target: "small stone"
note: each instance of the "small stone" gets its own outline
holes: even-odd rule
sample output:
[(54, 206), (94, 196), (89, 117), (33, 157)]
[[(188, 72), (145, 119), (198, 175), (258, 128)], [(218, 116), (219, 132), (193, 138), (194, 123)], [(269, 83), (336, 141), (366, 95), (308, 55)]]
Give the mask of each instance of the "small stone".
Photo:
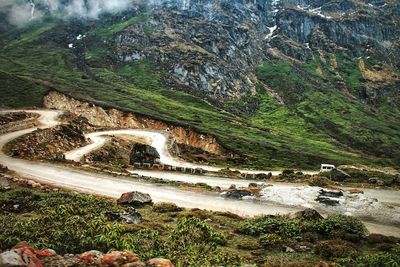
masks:
[(318, 267), (330, 267), (330, 266), (327, 262), (323, 261), (321, 261), (315, 266)]
[(288, 253), (292, 253), (296, 251), (292, 248), (290, 247), (285, 247), (285, 252)]
[(155, 258), (150, 260), (146, 263), (146, 266), (149, 267), (174, 267), (174, 266), (170, 260), (166, 259), (159, 258)]
[(95, 250), (91, 250), (82, 254), (79, 256), (78, 257), (80, 261), (86, 264), (96, 265), (100, 265), (102, 261), (103, 253), (99, 251)]
[(305, 209), (305, 210), (294, 213), (292, 217), (296, 219), (314, 220), (319, 220), (323, 218), (322, 215), (315, 210), (313, 209)]
[(227, 198), (240, 199), (247, 197), (254, 197), (254, 194), (251, 192), (247, 190), (239, 189), (233, 189), (235, 190), (230, 190), (226, 192), (222, 193), (222, 197), (223, 196)]
[(364, 194), (364, 191), (360, 189), (350, 189), (349, 192), (351, 194)]
[(139, 262), (140, 260), (138, 256), (132, 252), (126, 251), (120, 252), (122, 251), (112, 251), (102, 257), (101, 264), (105, 266), (120, 266), (124, 264)]

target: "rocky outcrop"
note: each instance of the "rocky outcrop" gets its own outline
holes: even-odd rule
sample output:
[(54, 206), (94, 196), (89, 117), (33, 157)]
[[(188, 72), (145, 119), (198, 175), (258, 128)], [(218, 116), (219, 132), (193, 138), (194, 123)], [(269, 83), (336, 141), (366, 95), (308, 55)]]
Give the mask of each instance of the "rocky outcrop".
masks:
[(177, 143), (184, 144), (193, 147), (202, 149), (205, 151), (215, 154), (223, 154), (224, 150), (218, 143), (215, 138), (206, 134), (202, 134), (184, 127), (171, 125), (161, 121), (156, 120), (129, 112), (124, 112), (114, 108), (107, 109), (95, 104), (75, 99), (54, 91), (46, 95), (44, 99), (44, 107), (51, 108), (71, 112), (80, 116), (87, 118), (90, 124), (97, 126), (109, 127), (121, 129), (125, 128), (138, 129), (143, 128), (169, 132), (173, 137)]
[(45, 250), (37, 250), (25, 242), (17, 244), (13, 249), (4, 252), (0, 254), (0, 266), (9, 267), (35, 267), (58, 266), (70, 267), (77, 266), (87, 267), (92, 266), (100, 266), (105, 267), (120, 266), (143, 267), (175, 267), (170, 260), (159, 258), (151, 259), (146, 263), (141, 261), (138, 255), (129, 251), (112, 251), (106, 254), (99, 251), (94, 250), (75, 255), (69, 254), (63, 256), (58, 254), (53, 250), (49, 249)]

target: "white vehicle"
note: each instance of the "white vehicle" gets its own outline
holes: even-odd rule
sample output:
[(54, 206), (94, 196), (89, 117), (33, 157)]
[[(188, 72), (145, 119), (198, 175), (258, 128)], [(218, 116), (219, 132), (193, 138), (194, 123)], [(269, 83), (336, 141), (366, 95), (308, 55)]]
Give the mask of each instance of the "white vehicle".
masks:
[(336, 168), (335, 165), (327, 164), (321, 164), (320, 172), (328, 172)]

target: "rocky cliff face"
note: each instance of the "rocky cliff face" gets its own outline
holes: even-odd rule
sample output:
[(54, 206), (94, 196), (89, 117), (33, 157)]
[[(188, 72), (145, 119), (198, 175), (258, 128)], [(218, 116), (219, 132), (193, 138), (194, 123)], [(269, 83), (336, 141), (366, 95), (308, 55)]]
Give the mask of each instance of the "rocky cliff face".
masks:
[(129, 64), (136, 61), (149, 60), (159, 63), (166, 70), (165, 81), (169, 85), (185, 90), (218, 102), (228, 99), (237, 98), (256, 93), (257, 79), (254, 75), (254, 68), (267, 59), (275, 58), (287, 60), (289, 59), (305, 61), (312, 59), (316, 52), (321, 51), (332, 54), (347, 53), (353, 57), (366, 58), (373, 58), (392, 71), (399, 67), (400, 43), (397, 37), (400, 33), (399, 20), (400, 5), (397, 1), (387, 0), (340, 1), (326, 0), (313, 1), (307, 0), (290, 0), (194, 1), (173, 0), (151, 2), (147, 19), (129, 27), (119, 34), (116, 40), (118, 64)]

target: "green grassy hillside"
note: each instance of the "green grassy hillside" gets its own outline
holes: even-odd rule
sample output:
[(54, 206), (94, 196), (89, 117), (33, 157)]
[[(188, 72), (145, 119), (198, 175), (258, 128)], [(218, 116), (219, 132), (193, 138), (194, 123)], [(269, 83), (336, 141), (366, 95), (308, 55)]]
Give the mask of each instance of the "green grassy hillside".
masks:
[[(104, 20), (91, 24), (76, 25), (53, 19), (36, 22), (22, 29), (12, 28), (0, 34), (0, 107), (13, 107), (40, 106), (42, 97), (49, 89), (56, 89), (74, 96), (86, 97), (120, 106), (142, 114), (156, 117), (169, 122), (186, 125), (215, 136), (223, 146), (242, 156), (244, 166), (259, 168), (285, 168), (294, 167), (315, 169), (322, 163), (345, 164), (361, 163), (375, 165), (396, 166), (400, 165), (400, 113), (393, 107), (372, 110), (359, 101), (352, 98), (336, 88), (335, 81), (344, 81), (351, 90), (357, 91), (362, 80), (356, 61), (338, 54), (338, 70), (334, 71), (318, 58), (306, 64), (277, 61), (266, 62), (255, 71), (261, 82), (257, 94), (246, 100), (227, 102), (225, 112), (199, 98), (163, 85), (163, 70), (151, 62), (144, 61), (123, 65), (115, 64), (113, 57), (114, 36), (126, 27), (146, 19), (145, 14), (116, 22)], [(283, 95), (285, 104), (281, 104), (266, 91), (267, 86)], [(81, 42), (75, 42), (75, 48), (69, 48), (68, 44), (80, 33), (77, 29), (84, 31), (86, 36)], [(245, 112), (244, 104), (254, 103), (258, 106), (256, 112)], [(314, 71), (319, 67), (321, 71)]]

